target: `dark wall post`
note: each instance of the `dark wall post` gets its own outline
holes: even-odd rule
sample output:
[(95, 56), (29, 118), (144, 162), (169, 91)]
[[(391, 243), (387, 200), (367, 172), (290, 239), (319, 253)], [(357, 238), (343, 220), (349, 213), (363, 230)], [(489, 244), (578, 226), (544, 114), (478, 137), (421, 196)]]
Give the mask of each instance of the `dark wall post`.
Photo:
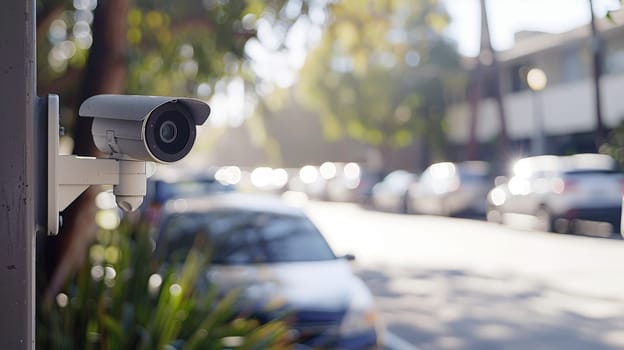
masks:
[(5, 0), (0, 15), (0, 121), (2, 125), (0, 131), (0, 224), (0, 349), (34, 349), (34, 314), (35, 300), (34, 296), (35, 238), (35, 146), (36, 103), (35, 74), (36, 67), (35, 44), (35, 0)]

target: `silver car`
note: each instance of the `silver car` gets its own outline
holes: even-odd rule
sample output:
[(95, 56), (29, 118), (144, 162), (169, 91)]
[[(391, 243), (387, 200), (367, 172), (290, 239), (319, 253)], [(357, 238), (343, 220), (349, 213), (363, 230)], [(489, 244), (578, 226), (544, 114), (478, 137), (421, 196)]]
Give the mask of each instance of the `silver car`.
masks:
[(513, 165), (513, 176), (492, 189), (488, 195), (488, 221), (507, 223), (518, 222), (523, 216), (534, 219), (532, 228), (545, 231), (591, 233), (582, 231), (604, 231), (605, 235), (619, 229), (622, 192), (624, 176), (617, 168), (614, 159), (607, 155), (599, 154), (579, 154), (570, 156), (558, 156), (550, 155), (530, 157), (519, 160)]
[(379, 321), (371, 293), (365, 285), (352, 271), (349, 261), (352, 257), (336, 257), (323, 236), (300, 208), (290, 207), (276, 197), (261, 196), (237, 193), (228, 193), (199, 198), (178, 199), (168, 203), (165, 208), (163, 223), (157, 241), (156, 253), (166, 260), (171, 261), (182, 259), (196, 242), (207, 242), (204, 247), (211, 258), (211, 264), (204, 274), (207, 283), (216, 287), (224, 293), (235, 289), (241, 291), (241, 307), (262, 321), (268, 321), (276, 317), (285, 317), (291, 327), (297, 343), (313, 348), (375, 349), (380, 342)]
[(406, 200), (408, 187), (417, 180), (417, 175), (413, 173), (403, 170), (395, 170), (384, 177), (382, 181), (374, 185), (372, 189), (372, 203), (375, 208), (381, 210), (404, 213), (407, 213), (407, 205)]
[(407, 196), (407, 208), (409, 213), (415, 213), (450, 216), (461, 215), (475, 215), (480, 216), (485, 214), (486, 203), (485, 198), (491, 186), (490, 165), (483, 161), (469, 161), (460, 163), (442, 162), (430, 165), (422, 174), (419, 181), (409, 188)]

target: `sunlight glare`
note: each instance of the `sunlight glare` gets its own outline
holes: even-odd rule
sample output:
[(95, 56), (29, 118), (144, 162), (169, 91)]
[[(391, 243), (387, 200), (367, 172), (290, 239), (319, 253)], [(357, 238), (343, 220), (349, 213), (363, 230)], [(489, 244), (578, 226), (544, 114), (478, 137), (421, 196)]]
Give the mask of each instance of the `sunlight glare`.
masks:
[(320, 167), (320, 174), (324, 179), (328, 180), (335, 177), (337, 172), (336, 166), (334, 163), (330, 162), (324, 162)]

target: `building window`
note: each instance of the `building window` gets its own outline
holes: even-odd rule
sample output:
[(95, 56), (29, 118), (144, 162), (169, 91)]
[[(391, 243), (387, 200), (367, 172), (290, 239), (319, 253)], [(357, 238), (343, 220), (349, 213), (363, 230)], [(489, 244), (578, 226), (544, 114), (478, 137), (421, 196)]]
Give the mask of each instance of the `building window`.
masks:
[(527, 73), (531, 66), (527, 63), (523, 63), (519, 64), (511, 65), (511, 92), (516, 92), (528, 89), (526, 78)]
[(583, 64), (580, 49), (578, 48), (570, 48), (572, 49), (567, 49), (562, 52), (561, 67), (561, 82), (571, 82), (579, 80), (583, 78), (584, 65)]
[(605, 61), (604, 72), (607, 74), (620, 74), (624, 73), (624, 42), (620, 41), (612, 40), (607, 43), (607, 46), (605, 56)]

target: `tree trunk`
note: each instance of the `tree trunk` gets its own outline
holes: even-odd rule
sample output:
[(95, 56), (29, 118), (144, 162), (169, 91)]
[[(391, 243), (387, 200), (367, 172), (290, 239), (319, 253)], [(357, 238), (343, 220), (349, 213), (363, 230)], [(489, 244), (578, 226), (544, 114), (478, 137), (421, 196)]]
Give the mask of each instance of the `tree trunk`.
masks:
[(596, 26), (594, 13), (593, 10), (593, 1), (589, 0), (589, 5), (591, 17), (590, 25), (591, 31), (592, 59), (592, 77), (594, 86), (595, 108), (596, 129), (595, 130), (596, 136), (595, 140), (596, 150), (599, 150), (600, 146), (606, 142), (607, 133), (602, 114), (601, 92), (600, 79), (602, 74), (603, 52), (603, 43), (600, 37)]
[(491, 79), (494, 91), (494, 96), (497, 106), (500, 125), (500, 129), (498, 137), (498, 162), (502, 164), (508, 159), (509, 147), (508, 133), (507, 130), (506, 115), (500, 81), (500, 69), (497, 61), (494, 55), (493, 61)]
[(470, 109), (469, 132), (468, 146), (466, 151), (467, 153), (465, 156), (466, 160), (476, 160), (478, 153), (478, 145), (476, 131), (477, 131), (479, 110), (481, 98), (481, 90), (483, 83), (483, 73), (479, 65), (471, 74), (468, 90), (468, 101)]
[[(126, 92), (127, 70), (127, 16), (132, 0), (103, 0), (98, 2), (98, 6), (94, 12), (94, 20), (92, 28), (93, 36), (93, 45), (90, 50), (89, 56), (79, 94), (75, 103), (74, 111), (76, 116), (81, 102), (92, 95), (106, 93), (122, 93)], [(63, 212), (63, 225), (58, 236), (54, 238), (58, 254), (52, 259), (56, 261), (56, 267), (46, 294), (50, 297), (56, 294), (70, 274), (83, 263), (87, 247), (93, 239), (96, 231), (95, 216), (96, 210), (94, 201), (98, 188), (90, 188)], [(92, 156), (99, 155), (91, 136), (91, 126), (92, 120), (88, 118), (78, 118), (75, 125), (74, 138), (74, 154)]]
[(485, 0), (480, 0), (481, 22), (481, 32), (480, 51), (476, 67), (473, 71), (472, 85), (469, 89), (470, 108), (471, 112), (469, 141), (468, 148), (468, 159), (475, 159), (477, 152), (478, 142), (476, 138), (479, 106), (483, 97), (494, 97), (497, 107), (499, 117), (500, 129), (498, 139), (498, 157), (500, 162), (504, 162), (507, 158), (508, 154), (508, 138), (506, 120), (506, 116), (500, 82), (500, 70), (493, 47), (492, 48)]

